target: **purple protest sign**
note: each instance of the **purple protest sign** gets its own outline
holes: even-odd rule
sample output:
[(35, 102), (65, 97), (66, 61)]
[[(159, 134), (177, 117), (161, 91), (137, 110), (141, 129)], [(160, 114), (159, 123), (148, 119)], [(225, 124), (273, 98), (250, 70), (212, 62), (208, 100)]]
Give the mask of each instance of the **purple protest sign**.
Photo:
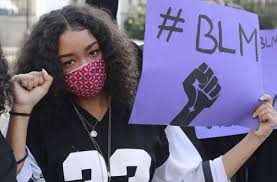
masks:
[(275, 103), (277, 99), (276, 94), (277, 96), (277, 83), (276, 85), (277, 79), (277, 69), (276, 71), (277, 65), (277, 30), (264, 30), (260, 31), (261, 42), (262, 56), (263, 76), (265, 93), (270, 94), (274, 99), (275, 108), (277, 108), (277, 104)]
[(219, 137), (235, 135), (247, 133), (251, 130), (248, 128), (237, 126), (231, 126), (227, 127), (223, 126), (214, 126), (210, 128), (204, 127), (195, 127), (196, 135), (198, 139), (202, 139), (209, 138)]
[(130, 123), (149, 124), (163, 124), (202, 126), (222, 125), (227, 126), (234, 125), (233, 121), (240, 121), (239, 125), (251, 127), (256, 127), (251, 116), (258, 103), (258, 99), (263, 92), (260, 57), (260, 49), (258, 27), (258, 20), (256, 15), (244, 11), (196, 1), (190, 1), (178, 0), (174, 1), (168, 0), (161, 1), (157, 0), (150, 0), (147, 5), (146, 32), (145, 39), (143, 71), (136, 99), (130, 119)]

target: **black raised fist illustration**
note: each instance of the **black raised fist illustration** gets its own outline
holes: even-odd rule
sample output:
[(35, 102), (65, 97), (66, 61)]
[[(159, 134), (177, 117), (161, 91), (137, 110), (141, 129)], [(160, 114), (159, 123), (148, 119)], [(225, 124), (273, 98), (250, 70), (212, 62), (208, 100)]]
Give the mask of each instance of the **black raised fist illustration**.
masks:
[(175, 117), (171, 123), (171, 125), (186, 126), (190, 124), (191, 122), (203, 109), (211, 107), (214, 103), (218, 97), (221, 89), (221, 86), (219, 85), (217, 77), (215, 76), (214, 75), (213, 71), (204, 63), (202, 63), (198, 68), (194, 69), (192, 73), (184, 80), (183, 85), (186, 94), (189, 100), (188, 102), (180, 113)]

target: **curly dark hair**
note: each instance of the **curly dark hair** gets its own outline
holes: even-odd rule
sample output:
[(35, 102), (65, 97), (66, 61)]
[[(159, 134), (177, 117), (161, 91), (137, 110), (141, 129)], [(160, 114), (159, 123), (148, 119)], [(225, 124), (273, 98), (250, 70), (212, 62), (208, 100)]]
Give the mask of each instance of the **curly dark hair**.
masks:
[(117, 26), (108, 13), (101, 9), (87, 5), (77, 6), (70, 5), (58, 10), (56, 10), (42, 16), (38, 22), (34, 27), (29, 37), (27, 37), (19, 54), (15, 69), (15, 74), (26, 73), (33, 71), (39, 71), (43, 68), (47, 70), (49, 74), (53, 76), (54, 80), (47, 96), (56, 97), (55, 101), (60, 97), (68, 96), (68, 91), (66, 90), (62, 68), (58, 59), (58, 40), (62, 33), (69, 29), (77, 30), (82, 30), (87, 29), (91, 34), (95, 36), (99, 43), (100, 48), (104, 56), (108, 76), (105, 84), (105, 88), (110, 96), (114, 99), (126, 104), (127, 106), (131, 106), (134, 99), (138, 83), (138, 65), (136, 56), (137, 54), (133, 44), (129, 42), (127, 36), (119, 30)]
[(11, 77), (8, 72), (8, 65), (6, 60), (4, 56), (0, 45), (0, 114), (6, 112), (7, 108), (11, 106), (12, 100), (12, 85), (10, 81)]

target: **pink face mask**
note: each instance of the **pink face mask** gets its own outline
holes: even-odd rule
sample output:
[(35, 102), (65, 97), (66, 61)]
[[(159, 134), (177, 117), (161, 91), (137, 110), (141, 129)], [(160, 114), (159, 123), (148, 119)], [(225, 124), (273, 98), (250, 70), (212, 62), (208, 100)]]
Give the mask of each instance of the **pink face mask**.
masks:
[(100, 60), (92, 61), (82, 66), (77, 69), (65, 74), (65, 82), (67, 87), (69, 91), (78, 96), (86, 97), (90, 97), (97, 96), (102, 90), (104, 86), (107, 77), (106, 72), (105, 63), (103, 59)]

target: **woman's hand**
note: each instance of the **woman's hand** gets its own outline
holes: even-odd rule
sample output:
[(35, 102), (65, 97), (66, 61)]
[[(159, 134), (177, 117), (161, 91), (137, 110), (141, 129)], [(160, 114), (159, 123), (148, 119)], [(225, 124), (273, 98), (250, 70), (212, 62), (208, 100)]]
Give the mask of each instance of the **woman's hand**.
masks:
[(259, 106), (253, 114), (253, 117), (258, 117), (260, 121), (260, 123), (259, 128), (255, 131), (253, 131), (253, 134), (259, 138), (263, 140), (265, 140), (272, 132), (274, 128), (277, 124), (277, 113), (273, 106), (273, 101), (271, 96), (265, 94), (259, 99), (264, 102)]
[(39, 72), (35, 71), (25, 74), (23, 74), (15, 75), (12, 79), (14, 95), (14, 101), (12, 111), (17, 112), (30, 113), (35, 105), (46, 95), (52, 83), (53, 79), (45, 70), (43, 70)]
[(238, 170), (249, 158), (265, 140), (272, 132), (274, 128), (277, 124), (277, 114), (273, 106), (272, 100), (271, 96), (267, 95), (264, 95), (259, 99), (264, 102), (259, 106), (253, 114), (253, 117), (258, 117), (260, 121), (260, 124), (258, 129), (254, 131), (249, 132), (240, 142), (225, 154), (224, 154), (223, 158), (223, 162), (225, 169), (226, 174), (229, 179), (235, 174)]

